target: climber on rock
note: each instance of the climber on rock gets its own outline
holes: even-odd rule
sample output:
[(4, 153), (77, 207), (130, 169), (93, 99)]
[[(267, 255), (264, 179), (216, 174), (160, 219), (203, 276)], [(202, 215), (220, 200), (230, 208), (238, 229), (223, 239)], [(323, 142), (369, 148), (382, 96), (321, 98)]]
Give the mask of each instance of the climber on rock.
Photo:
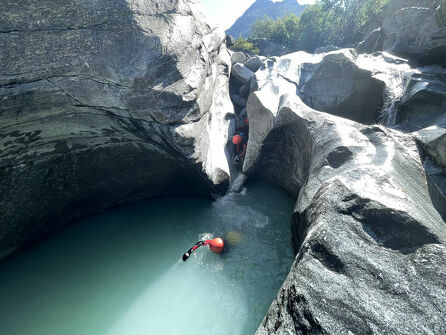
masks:
[(246, 152), (247, 146), (247, 137), (245, 133), (243, 132), (239, 132), (238, 134), (234, 135), (233, 139), (233, 143), (235, 146), (235, 153), (234, 162), (237, 166), (240, 163)]
[(246, 153), (248, 140), (249, 128), (249, 121), (247, 117), (243, 120), (243, 126), (240, 127), (236, 129), (236, 136), (235, 134), (232, 140), (235, 147), (235, 152), (234, 163), (235, 165), (239, 165), (244, 157)]
[(240, 131), (235, 135), (233, 137), (232, 141), (235, 147), (235, 151), (236, 155), (240, 155), (243, 149), (243, 144), (246, 143), (245, 136), (246, 138), (245, 133), (244, 133)]

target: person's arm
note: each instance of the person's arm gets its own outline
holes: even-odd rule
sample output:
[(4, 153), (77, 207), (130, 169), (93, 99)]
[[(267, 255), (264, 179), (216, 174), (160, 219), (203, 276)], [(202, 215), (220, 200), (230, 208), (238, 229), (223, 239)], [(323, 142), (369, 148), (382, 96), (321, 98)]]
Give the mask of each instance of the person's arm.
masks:
[(206, 245), (206, 244), (204, 243), (208, 241), (198, 241), (197, 243), (185, 253), (183, 254), (182, 259), (185, 262), (191, 255), (193, 251), (194, 251), (201, 246)]
[(245, 142), (243, 145), (243, 150), (241, 154), (240, 153), (240, 157), (243, 157), (245, 154), (247, 149), (247, 145)]

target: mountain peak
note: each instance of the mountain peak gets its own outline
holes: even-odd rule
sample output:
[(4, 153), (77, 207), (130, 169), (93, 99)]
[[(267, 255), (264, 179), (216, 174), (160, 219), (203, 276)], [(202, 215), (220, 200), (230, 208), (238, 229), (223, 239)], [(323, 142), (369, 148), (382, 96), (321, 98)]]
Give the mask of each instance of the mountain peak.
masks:
[(257, 0), (249, 7), (241, 17), (237, 19), (235, 23), (226, 31), (226, 33), (235, 37), (241, 36), (247, 38), (249, 35), (251, 27), (258, 19), (262, 19), (266, 14), (273, 19), (276, 19), (286, 14), (293, 13), (299, 17), (308, 5), (300, 5), (297, 0), (285, 0), (281, 1), (263, 0)]

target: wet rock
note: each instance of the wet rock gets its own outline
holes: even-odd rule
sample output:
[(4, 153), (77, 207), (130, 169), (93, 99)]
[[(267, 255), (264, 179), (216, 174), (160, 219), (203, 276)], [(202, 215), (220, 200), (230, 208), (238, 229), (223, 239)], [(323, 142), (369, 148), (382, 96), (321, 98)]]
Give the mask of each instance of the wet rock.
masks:
[(405, 130), (412, 131), (417, 130), (441, 123), (446, 117), (446, 76), (439, 74), (415, 74), (412, 77), (402, 98), (396, 119), (397, 124), (400, 124)]
[(356, 49), (358, 53), (371, 53), (382, 50), (383, 48), (382, 43), (383, 45), (382, 34), (382, 28), (378, 28), (374, 30), (367, 36), (365, 40), (359, 43)]
[(232, 64), (240, 63), (244, 63), (246, 59), (246, 56), (241, 52), (233, 52), (231, 56), (231, 60)]
[(439, 168), (430, 158), (426, 158), (424, 164), (427, 176), (427, 182), (430, 196), (436, 209), (446, 223), (446, 172), (443, 168)]
[(328, 165), (335, 169), (341, 166), (345, 163), (352, 159), (353, 155), (351, 151), (346, 147), (345, 146), (341, 146), (336, 148), (331, 152), (329, 153), (327, 157), (327, 161)]
[(202, 21), (203, 16), (194, 3), (187, 1), (91, 1), (82, 3), (59, 1), (6, 1), (1, 2), (0, 43), (2, 47), (0, 63), (0, 147), (0, 259), (27, 243), (36, 240), (72, 221), (108, 208), (147, 197), (164, 195), (201, 194), (224, 189), (228, 182), (229, 168), (225, 156), (229, 119), (224, 117), (233, 111), (228, 92), (228, 77), (231, 66), (223, 35), (218, 34)]
[(440, 27), (442, 27), (446, 26), (446, 0), (441, 0), (440, 3), (440, 5), (436, 8), (435, 17), (437, 22)]
[(231, 76), (235, 78), (239, 83), (243, 85), (248, 83), (250, 79), (254, 74), (251, 70), (242, 64), (236, 64), (232, 67)]
[(446, 172), (446, 127), (432, 126), (418, 131), (415, 135), (418, 140), (426, 151), (438, 164), (442, 165)]
[(259, 176), (279, 184), (298, 199), (292, 221), (293, 241), (298, 252), (290, 273), (256, 334), (364, 334), (398, 334), (417, 333), (421, 323), (426, 332), (443, 333), (446, 329), (442, 312), (446, 304), (446, 285), (443, 281), (446, 251), (446, 233), (442, 219), (432, 205), (427, 188), (422, 166), (392, 134), (383, 127), (367, 126), (312, 110), (306, 106), (294, 95), (281, 96), (265, 108), (266, 101), (254, 108), (255, 98), (262, 90), (251, 95), (248, 105), (250, 124), (256, 123), (256, 118), (266, 120), (258, 123), (267, 126), (250, 128), (250, 146), (254, 143), (257, 150), (249, 166), (250, 176)]
[(429, 127), (416, 132), (414, 135), (424, 152), (424, 162), (423, 162), (426, 173), (429, 192), (434, 205), (446, 223), (446, 121), (442, 125)]
[(253, 57), (251, 58), (245, 62), (245, 66), (252, 71), (255, 72), (261, 67), (263, 63), (260, 57)]
[(381, 80), (374, 78), (371, 72), (367, 70), (359, 68), (354, 61), (354, 55), (347, 53), (336, 53), (325, 56), (322, 61), (315, 66), (313, 71), (305, 80), (300, 89), (300, 94), (304, 102), (314, 109), (353, 120), (361, 123), (372, 124), (377, 122), (380, 111), (383, 105), (383, 93), (385, 85)]

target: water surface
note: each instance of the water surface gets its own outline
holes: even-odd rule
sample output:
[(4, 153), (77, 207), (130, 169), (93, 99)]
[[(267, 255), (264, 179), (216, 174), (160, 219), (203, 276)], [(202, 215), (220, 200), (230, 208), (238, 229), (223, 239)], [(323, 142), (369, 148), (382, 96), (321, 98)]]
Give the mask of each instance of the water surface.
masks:
[[(241, 194), (232, 194), (213, 202), (204, 199), (174, 198), (151, 200), (112, 210), (83, 221), (12, 257), (0, 264), (0, 323), (1, 335), (83, 335), (196, 334), (246, 335), (254, 333), (286, 276), (293, 260), (289, 222), (294, 202), (285, 193), (271, 185), (257, 183), (251, 185)], [(232, 230), (241, 235), (240, 244), (229, 246), (221, 256), (211, 253), (207, 247), (198, 249), (185, 264), (179, 259), (201, 237), (224, 236)]]

